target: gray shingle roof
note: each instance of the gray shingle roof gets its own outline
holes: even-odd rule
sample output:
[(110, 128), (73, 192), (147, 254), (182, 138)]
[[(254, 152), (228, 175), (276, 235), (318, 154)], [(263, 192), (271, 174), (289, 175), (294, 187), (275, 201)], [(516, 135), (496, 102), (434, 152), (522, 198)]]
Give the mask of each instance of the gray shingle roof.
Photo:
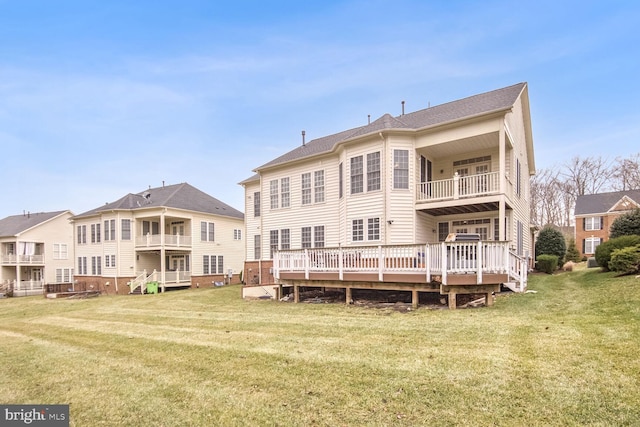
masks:
[(480, 94), (395, 117), (385, 114), (370, 124), (313, 140), (288, 152), (281, 156), (257, 168), (257, 171), (270, 167), (316, 155), (327, 153), (333, 150), (337, 144), (357, 137), (386, 130), (418, 130), (472, 117), (510, 109), (527, 85), (523, 82), (507, 87)]
[(586, 195), (578, 196), (576, 199), (575, 211), (574, 213), (576, 216), (583, 215), (604, 213), (608, 211), (626, 195), (628, 197), (635, 202), (640, 204), (640, 190), (630, 190), (626, 191), (620, 191)]
[(56, 211), (54, 212), (30, 213), (26, 213), (22, 215), (17, 215), (9, 216), (1, 220), (0, 221), (0, 237), (10, 237), (15, 236), (38, 225), (69, 211)]
[(135, 194), (130, 193), (115, 201), (78, 215), (75, 218), (90, 216), (98, 214), (105, 211), (116, 210), (130, 210), (145, 209), (155, 207), (169, 207), (242, 219), (244, 218), (244, 214), (236, 209), (205, 193), (187, 183), (170, 185), (146, 190)]

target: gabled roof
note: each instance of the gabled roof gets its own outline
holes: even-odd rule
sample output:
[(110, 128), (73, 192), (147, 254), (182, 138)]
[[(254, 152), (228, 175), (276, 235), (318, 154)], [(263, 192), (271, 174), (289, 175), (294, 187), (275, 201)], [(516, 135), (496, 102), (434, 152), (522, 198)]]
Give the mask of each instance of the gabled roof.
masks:
[(250, 177), (238, 183), (240, 185), (245, 185), (254, 182), (259, 182), (260, 180), (260, 175), (256, 173)]
[(106, 211), (117, 210), (135, 210), (153, 208), (166, 207), (175, 208), (242, 219), (245, 217), (243, 213), (194, 187), (187, 183), (177, 184), (153, 188), (134, 194), (130, 193), (115, 201), (78, 215), (74, 218), (78, 218), (96, 215)]
[(20, 215), (9, 216), (1, 220), (0, 221), (0, 237), (13, 237), (52, 219), (70, 211), (67, 210), (63, 211), (48, 212), (36, 213), (27, 213)]
[(609, 211), (622, 200), (625, 196), (632, 200), (636, 204), (640, 204), (640, 190), (628, 190), (626, 191), (620, 191), (586, 195), (578, 196), (576, 199), (575, 212), (574, 211), (575, 216), (594, 214), (601, 214)]
[(452, 122), (511, 109), (518, 98), (526, 87), (526, 83), (519, 83), (514, 85), (484, 93), (395, 117), (385, 114), (378, 119), (367, 125), (313, 140), (255, 169), (257, 171), (262, 169), (313, 156), (331, 152), (337, 144), (362, 136), (388, 130), (420, 130)]

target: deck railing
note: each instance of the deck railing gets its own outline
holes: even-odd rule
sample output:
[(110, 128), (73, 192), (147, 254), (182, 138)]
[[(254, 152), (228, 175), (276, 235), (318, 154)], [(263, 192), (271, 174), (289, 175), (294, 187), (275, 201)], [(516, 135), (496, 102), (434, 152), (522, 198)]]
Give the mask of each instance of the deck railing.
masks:
[(418, 202), (425, 201), (453, 200), (461, 198), (472, 197), (498, 193), (500, 188), (499, 176), (499, 172), (490, 172), (488, 173), (464, 176), (460, 176), (455, 174), (453, 178), (441, 180), (420, 183), (418, 186), (418, 193), (415, 198)]
[(483, 274), (508, 274), (511, 279), (519, 281), (523, 288), (526, 286), (526, 261), (509, 252), (509, 242), (486, 242), (447, 242), (418, 245), (398, 245), (321, 248), (277, 251), (274, 255), (274, 278), (279, 279), (282, 272), (303, 272), (307, 280), (313, 272), (338, 273), (339, 279), (343, 281), (344, 274), (353, 272), (378, 273), (380, 282), (384, 280), (384, 273), (423, 273), (429, 283), (437, 275), (440, 281), (446, 285), (448, 274), (476, 274), (481, 284)]

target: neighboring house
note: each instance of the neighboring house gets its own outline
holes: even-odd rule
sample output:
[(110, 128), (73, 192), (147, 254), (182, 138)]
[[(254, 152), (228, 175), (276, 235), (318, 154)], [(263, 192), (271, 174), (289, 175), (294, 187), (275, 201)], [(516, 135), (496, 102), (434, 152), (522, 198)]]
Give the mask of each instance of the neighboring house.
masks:
[(44, 284), (65, 283), (71, 283), (73, 279), (73, 230), (70, 220), (73, 214), (67, 210), (62, 211), (39, 213), (25, 213), (21, 215), (10, 216), (0, 220), (0, 246), (1, 256), (0, 283), (13, 290), (14, 296), (42, 293)]
[(576, 245), (581, 256), (594, 256), (596, 247), (601, 243), (608, 240), (612, 223), (617, 217), (640, 207), (640, 189), (623, 191), (577, 196), (575, 210), (575, 237)]
[(136, 194), (128, 194), (116, 201), (73, 217), (73, 223), (75, 234), (76, 280), (91, 288), (110, 293), (126, 294), (132, 292), (153, 292), (155, 287), (163, 291), (168, 288), (211, 286), (215, 282), (239, 283), (244, 259), (244, 218), (241, 212), (186, 183), (152, 188)]
[[(506, 282), (522, 291), (525, 285), (521, 272), (507, 272), (510, 256), (525, 260), (532, 252), (532, 234), (529, 229), (529, 179), (535, 172), (527, 83), (512, 86), (395, 117), (386, 114), (367, 125), (305, 142), (293, 150), (255, 169), (255, 175), (240, 183), (245, 189), (246, 258), (245, 273), (247, 284), (262, 284), (296, 285), (340, 286), (346, 289), (362, 287), (373, 279), (377, 288), (413, 290), (415, 300), (417, 291), (440, 291), (455, 295), (451, 270), (438, 265), (447, 250), (442, 244), (450, 233), (477, 233), (482, 241), (491, 243), (491, 249), (472, 251), (475, 258), (486, 255), (500, 258), (492, 272), (500, 272), (500, 276), (489, 278), (489, 269), (466, 277), (478, 286)], [(401, 258), (408, 263), (402, 266), (389, 266)], [(442, 282), (448, 288), (432, 287), (436, 282)]]

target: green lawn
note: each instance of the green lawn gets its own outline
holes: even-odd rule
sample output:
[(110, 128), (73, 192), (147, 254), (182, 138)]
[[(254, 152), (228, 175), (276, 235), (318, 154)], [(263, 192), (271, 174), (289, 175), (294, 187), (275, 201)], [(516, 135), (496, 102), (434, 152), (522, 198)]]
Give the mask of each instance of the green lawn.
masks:
[(537, 293), (499, 295), (493, 307), (450, 311), (422, 308), (408, 313), (335, 304), (302, 304), (241, 300), (238, 286), (171, 292), (159, 295), (133, 296), (104, 296), (82, 300), (49, 300), (39, 297), (0, 299), (0, 403), (70, 404), (71, 426), (179, 426), (183, 425), (262, 426), (420, 425), (525, 426), (570, 425), (640, 425), (640, 279), (583, 269), (572, 273), (530, 276), (529, 288)]

